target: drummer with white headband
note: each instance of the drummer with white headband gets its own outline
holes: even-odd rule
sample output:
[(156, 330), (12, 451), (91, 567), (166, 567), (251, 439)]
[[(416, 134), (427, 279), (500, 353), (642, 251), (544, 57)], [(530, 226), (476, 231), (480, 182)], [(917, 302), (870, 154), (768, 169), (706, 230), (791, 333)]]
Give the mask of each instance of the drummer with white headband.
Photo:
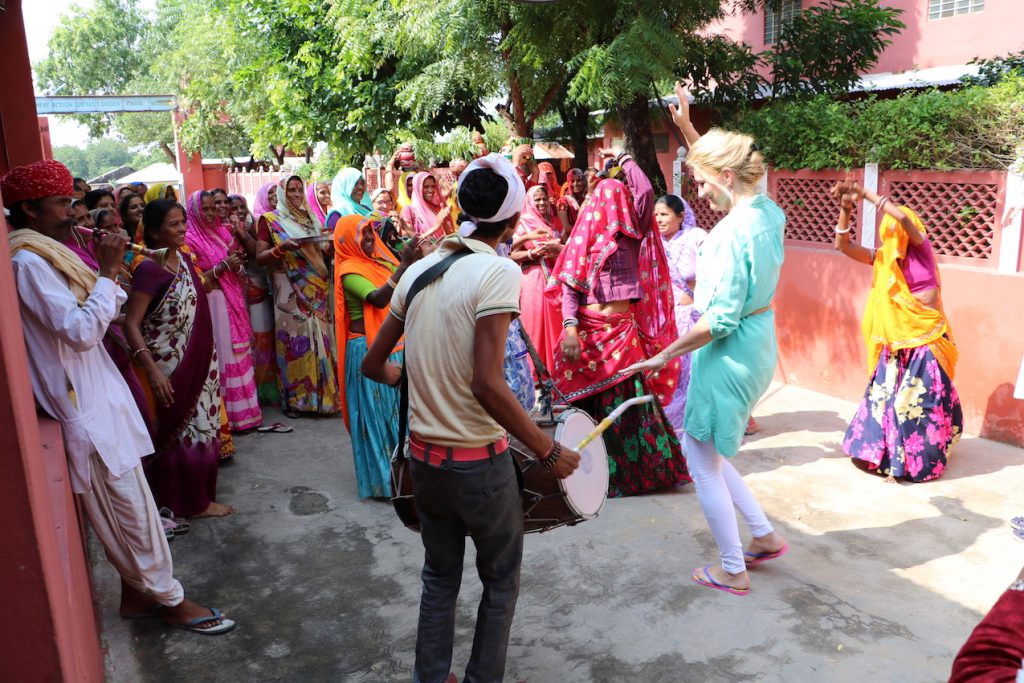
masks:
[[(503, 678), (510, 629), (518, 595), (523, 533), (523, 507), (515, 470), (505, 430), (530, 450), (555, 477), (566, 478), (577, 468), (580, 455), (555, 441), (532, 422), (503, 379), (502, 362), (509, 322), (519, 314), (521, 272), (515, 263), (496, 254), (495, 246), (512, 236), (526, 192), (514, 167), (504, 158), (493, 153), (470, 164), (460, 178), (458, 196), (461, 212), (470, 219), (463, 223), (461, 234), (444, 239), (438, 250), (407, 269), (392, 298), (390, 313), (361, 365), (365, 375), (379, 382), (398, 385), (402, 370), (386, 361), (403, 333), (406, 338), (406, 369), (408, 382), (411, 471), (425, 552), (414, 681), (441, 683), (451, 674), (456, 602), (461, 582), (466, 534), (473, 536), (483, 593), (466, 680), (497, 681)], [(441, 278), (417, 292), (412, 310), (406, 310), (407, 295), (422, 273), (459, 254)]]

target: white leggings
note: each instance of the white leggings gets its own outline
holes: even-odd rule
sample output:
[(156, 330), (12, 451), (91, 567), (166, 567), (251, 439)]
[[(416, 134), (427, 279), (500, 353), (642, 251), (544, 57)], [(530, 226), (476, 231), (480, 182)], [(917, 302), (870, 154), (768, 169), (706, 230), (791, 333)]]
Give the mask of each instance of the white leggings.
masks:
[(700, 441), (685, 433), (684, 438), (684, 450), (690, 472), (694, 479), (700, 504), (720, 551), (722, 566), (725, 571), (735, 575), (746, 570), (734, 506), (740, 511), (753, 537), (761, 537), (773, 532), (773, 528), (763, 511), (735, 468), (715, 449), (713, 441)]

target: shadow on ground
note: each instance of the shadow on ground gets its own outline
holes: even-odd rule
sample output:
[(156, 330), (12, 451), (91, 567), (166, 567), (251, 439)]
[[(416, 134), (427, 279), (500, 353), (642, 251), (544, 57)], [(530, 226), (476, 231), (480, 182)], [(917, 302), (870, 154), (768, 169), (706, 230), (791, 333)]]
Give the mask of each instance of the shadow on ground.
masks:
[[(527, 538), (520, 599), (510, 645), (508, 679), (536, 683), (590, 681), (938, 681), (946, 678), (953, 655), (987, 607), (1024, 562), (1024, 551), (1002, 528), (1014, 505), (1010, 492), (1024, 490), (1024, 456), (1004, 446), (984, 453), (1001, 467), (960, 481), (910, 486), (888, 485), (853, 468), (834, 448), (841, 436), (836, 418), (847, 404), (823, 402), (823, 415), (809, 412), (799, 420), (813, 423), (800, 439), (772, 431), (746, 447), (735, 461), (793, 549), (786, 557), (755, 569), (752, 594), (741, 598), (699, 587), (688, 579), (691, 568), (714, 561), (715, 547), (692, 488), (647, 497), (610, 500), (597, 520)], [(125, 622), (116, 617), (116, 578), (101, 560), (95, 573), (111, 683), (282, 681), (408, 681), (412, 663), (422, 550), (418, 536), (402, 527), (389, 504), (357, 499), (351, 457), (341, 420), (297, 421), (295, 434), (257, 434), (238, 438), (237, 463), (221, 471), (220, 498), (239, 507), (239, 514), (223, 520), (199, 520), (172, 544), (178, 573), (191, 597), (221, 607), (240, 624), (236, 631), (220, 638), (164, 629), (159, 623)], [(455, 672), (464, 672), (480, 590), (469, 550), (456, 627)], [(762, 404), (757, 415), (763, 427), (785, 423), (807, 397), (783, 391)]]

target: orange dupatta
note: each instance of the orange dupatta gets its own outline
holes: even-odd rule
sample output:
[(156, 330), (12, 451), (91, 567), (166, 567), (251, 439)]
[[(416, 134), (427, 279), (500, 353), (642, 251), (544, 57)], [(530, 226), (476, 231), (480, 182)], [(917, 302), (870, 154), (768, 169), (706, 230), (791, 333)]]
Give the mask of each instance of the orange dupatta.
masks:
[[(883, 348), (887, 346), (893, 350), (914, 348), (927, 344), (946, 373), (952, 380), (958, 354), (947, 319), (942, 311), (922, 304), (911, 294), (899, 261), (906, 256), (909, 238), (896, 219), (886, 214), (879, 228), (881, 244), (876, 253), (873, 264), (873, 283), (868, 297), (862, 328), (867, 353), (869, 374), (874, 372)], [(925, 226), (915, 212), (905, 207), (900, 207), (922, 234), (927, 234)]]
[[(384, 285), (394, 272), (385, 263), (398, 267), (398, 261), (384, 244), (374, 226), (382, 219), (380, 214), (373, 213), (366, 217), (355, 214), (344, 216), (337, 222), (334, 233), (334, 261), (335, 319), (340, 401), (346, 428), (350, 429), (345, 384), (346, 347), (349, 336), (349, 317), (346, 309), (343, 276), (350, 274), (360, 275), (370, 281), (372, 285), (378, 288)], [(367, 346), (371, 345), (389, 313), (389, 307), (379, 308), (363, 301), (363, 319)], [(360, 237), (364, 229), (374, 230), (375, 258), (367, 257), (360, 244)], [(402, 350), (404, 341), (400, 341), (394, 351)]]

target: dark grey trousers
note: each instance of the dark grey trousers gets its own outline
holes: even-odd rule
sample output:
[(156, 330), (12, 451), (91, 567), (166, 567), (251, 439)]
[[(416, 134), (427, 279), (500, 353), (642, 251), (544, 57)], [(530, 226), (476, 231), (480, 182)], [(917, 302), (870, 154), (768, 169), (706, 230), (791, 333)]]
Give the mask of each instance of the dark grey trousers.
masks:
[(422, 576), (423, 586), (418, 625), (414, 683), (440, 683), (449, 675), (452, 662), (457, 598), (461, 583), (467, 530), (472, 539), (477, 553), (476, 567), (484, 590), (478, 610), (472, 651), (463, 683), (498, 683), (503, 679), (510, 631), (519, 591), (523, 541), (523, 510), (517, 478), (511, 456), (507, 451), (489, 459), (470, 462), (450, 462), (443, 469), (412, 459), (411, 471), (425, 554)]

